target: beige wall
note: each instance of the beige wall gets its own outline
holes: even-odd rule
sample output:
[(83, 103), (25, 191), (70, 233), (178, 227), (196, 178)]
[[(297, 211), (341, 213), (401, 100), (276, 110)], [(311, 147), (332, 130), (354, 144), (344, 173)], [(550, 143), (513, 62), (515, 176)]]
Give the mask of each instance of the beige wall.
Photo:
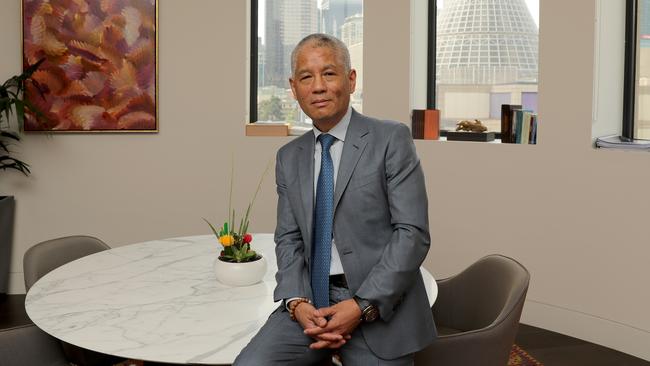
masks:
[[(647, 215), (650, 199), (646, 189), (650, 176), (647, 154), (593, 150), (590, 146), (592, 99), (594, 0), (542, 0), (541, 5), (539, 146), (527, 146), (421, 141), (416, 142), (427, 177), (433, 245), (425, 265), (438, 278), (454, 274), (487, 253), (503, 253), (522, 261), (533, 277), (522, 321), (600, 343), (650, 360), (650, 294), (647, 289), (650, 276)], [(16, 195), (18, 205), (13, 260), (12, 292), (23, 292), (21, 259), (25, 250), (36, 242), (57, 236), (81, 233), (96, 235), (115, 246), (164, 237), (209, 233), (200, 217), (223, 217), (230, 153), (237, 152), (237, 203), (245, 204), (269, 158), (288, 138), (248, 138), (243, 135), (246, 76), (245, 0), (160, 1), (160, 133), (152, 135), (28, 135), (20, 148), (23, 158), (32, 164), (34, 174), (29, 180), (14, 174), (1, 174), (0, 193)], [(409, 10), (405, 1), (374, 0), (366, 2), (364, 111), (368, 114), (407, 121), (409, 114)], [(4, 0), (0, 20), (0, 80), (20, 70), (19, 0)], [(272, 173), (265, 183), (254, 214), (252, 231), (273, 231), (275, 197)]]

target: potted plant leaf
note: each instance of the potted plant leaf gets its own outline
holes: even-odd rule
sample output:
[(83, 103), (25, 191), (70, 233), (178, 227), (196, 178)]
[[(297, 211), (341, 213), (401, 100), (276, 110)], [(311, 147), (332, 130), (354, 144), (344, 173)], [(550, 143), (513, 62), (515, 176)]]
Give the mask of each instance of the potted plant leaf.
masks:
[[(23, 125), (25, 113), (30, 112), (40, 117), (40, 114), (24, 96), (25, 86), (28, 82), (33, 84), (38, 91), (42, 93), (42, 89), (36, 80), (31, 79), (32, 75), (40, 66), (44, 62), (44, 58), (28, 67), (19, 75), (11, 77), (0, 86), (0, 171), (15, 170), (27, 176), (31, 173), (28, 164), (13, 156), (12, 146), (20, 141), (19, 131)], [(13, 196), (0, 195), (0, 294), (7, 293), (8, 273), (12, 246), (15, 203)], [(16, 127), (11, 127), (14, 120)]]
[(230, 191), (228, 203), (228, 218), (219, 230), (204, 217), (204, 220), (210, 227), (221, 247), (220, 253), (214, 264), (216, 278), (224, 284), (231, 286), (248, 286), (261, 281), (266, 272), (267, 265), (264, 257), (252, 249), (251, 244), (254, 238), (248, 231), (250, 215), (257, 196), (261, 188), (264, 179), (270, 167), (270, 161), (260, 179), (252, 199), (248, 205), (245, 214), (240, 221), (239, 228), (235, 228), (236, 218), (236, 211), (232, 207), (232, 195), (234, 175), (234, 158), (232, 160), (230, 181)]

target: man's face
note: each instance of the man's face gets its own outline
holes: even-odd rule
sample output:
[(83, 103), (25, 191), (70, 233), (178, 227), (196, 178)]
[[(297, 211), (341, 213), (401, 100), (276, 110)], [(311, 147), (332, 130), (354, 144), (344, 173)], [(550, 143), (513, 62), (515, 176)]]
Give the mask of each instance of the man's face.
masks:
[(313, 121), (315, 125), (325, 132), (337, 124), (347, 111), (350, 99), (350, 94), (354, 92), (356, 84), (356, 71), (352, 70), (346, 73), (345, 68), (334, 50), (328, 47), (318, 47), (308, 44), (299, 49), (294, 75), (290, 79), (291, 87), (294, 95), (302, 109)]

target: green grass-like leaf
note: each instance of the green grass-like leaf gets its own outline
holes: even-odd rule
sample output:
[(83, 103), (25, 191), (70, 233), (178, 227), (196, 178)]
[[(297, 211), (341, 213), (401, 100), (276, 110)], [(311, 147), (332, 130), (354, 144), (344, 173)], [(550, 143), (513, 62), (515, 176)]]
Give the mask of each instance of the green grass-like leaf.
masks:
[(220, 236), (216, 229), (207, 219), (203, 218), (203, 219), (210, 227), (216, 237), (219, 238)]

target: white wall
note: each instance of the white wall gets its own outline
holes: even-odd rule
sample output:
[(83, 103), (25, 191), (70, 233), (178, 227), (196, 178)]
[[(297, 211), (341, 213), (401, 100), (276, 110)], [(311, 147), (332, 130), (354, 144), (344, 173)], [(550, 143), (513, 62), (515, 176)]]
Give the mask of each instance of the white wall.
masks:
[[(500, 253), (517, 258), (531, 271), (532, 280), (522, 321), (603, 344), (650, 360), (650, 294), (646, 289), (650, 277), (647, 214), (650, 203), (647, 187), (649, 154), (591, 149), (591, 141), (595, 0), (545, 0), (541, 2), (540, 49), (540, 126), (537, 146), (421, 141), (416, 143), (427, 178), (433, 245), (425, 265), (438, 279), (458, 272), (485, 254)], [(37, 242), (58, 236), (81, 233), (95, 235), (115, 246), (164, 237), (209, 233), (200, 217), (223, 217), (230, 153), (237, 151), (237, 202), (243, 207), (270, 157), (290, 138), (253, 138), (244, 136), (246, 69), (245, 0), (160, 0), (160, 133), (152, 135), (28, 135), (20, 147), (22, 158), (32, 164), (34, 174), (29, 180), (15, 174), (1, 174), (0, 193), (16, 195), (18, 206), (12, 270), (12, 291), (23, 292), (21, 258), (26, 249)], [(369, 114), (408, 122), (410, 100), (410, 9), (403, 1), (375, 0), (365, 2), (364, 111)], [(0, 80), (20, 71), (20, 1), (5, 0), (0, 17)], [(252, 231), (268, 232), (274, 229), (275, 194), (272, 174), (265, 183), (254, 214)]]

